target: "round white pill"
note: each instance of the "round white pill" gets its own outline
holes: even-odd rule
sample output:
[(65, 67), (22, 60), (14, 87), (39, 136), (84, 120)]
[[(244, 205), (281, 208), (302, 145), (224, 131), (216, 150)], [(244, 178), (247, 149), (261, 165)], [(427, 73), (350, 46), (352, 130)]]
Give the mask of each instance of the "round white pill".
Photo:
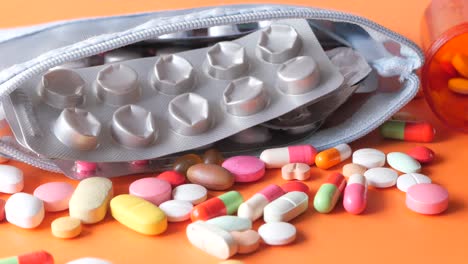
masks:
[(96, 258), (84, 257), (86, 258), (82, 258), (71, 261), (66, 263), (67, 264), (113, 264), (109, 261)]
[(13, 166), (7, 165), (0, 165), (0, 193), (6, 193), (11, 194), (21, 192), (24, 186), (23, 172), (19, 169)]
[(32, 195), (25, 193), (16, 193), (11, 196), (7, 201), (5, 205), (5, 212), (6, 218), (8, 222), (19, 227), (28, 229), (30, 228), (34, 228), (40, 225), (43, 220), (44, 216), (44, 206), (42, 200)]
[(258, 232), (260, 236), (265, 243), (269, 245), (285, 245), (291, 243), (295, 240), (296, 236), (296, 230), (295, 226), (289, 223), (285, 222), (268, 222), (259, 227)]
[(386, 157), (384, 153), (376, 149), (368, 148), (363, 148), (365, 149), (360, 149), (354, 152), (352, 156), (352, 161), (353, 163), (361, 165), (367, 168), (372, 168), (381, 167), (385, 165)]
[(388, 168), (378, 167), (380, 168), (372, 168), (366, 171), (364, 174), (369, 185), (372, 186), (379, 188), (386, 188), (394, 186), (397, 182), (398, 174), (395, 170)]
[(178, 200), (187, 201), (193, 204), (194, 205), (198, 204), (206, 200), (207, 196), (207, 189), (204, 187), (200, 185), (196, 184), (182, 184), (184, 185), (180, 185), (173, 189), (172, 195), (174, 200)]
[(167, 216), (167, 220), (170, 222), (181, 222), (189, 219), (190, 217), (191, 210), (193, 209), (193, 204), (187, 201), (179, 200), (170, 200), (160, 204), (159, 207), (165, 214)]
[(425, 175), (417, 173), (407, 173), (409, 174), (404, 174), (398, 177), (397, 182), (397, 188), (403, 192), (407, 192), (408, 188), (412, 186), (417, 184), (428, 183), (432, 183), (431, 179)]

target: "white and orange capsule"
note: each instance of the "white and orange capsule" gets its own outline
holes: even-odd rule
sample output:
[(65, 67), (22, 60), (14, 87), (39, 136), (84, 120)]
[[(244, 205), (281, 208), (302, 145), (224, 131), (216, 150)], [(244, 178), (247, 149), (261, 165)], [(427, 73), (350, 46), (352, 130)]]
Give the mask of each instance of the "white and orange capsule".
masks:
[(317, 167), (323, 169), (327, 169), (332, 167), (347, 159), (351, 156), (352, 152), (351, 147), (347, 144), (341, 144), (331, 148), (323, 151), (317, 154), (315, 158), (315, 163)]
[(343, 205), (346, 211), (352, 214), (358, 214), (362, 213), (365, 209), (367, 204), (367, 183), (366, 178), (362, 175), (358, 174), (354, 174), (349, 177), (347, 185), (344, 191)]

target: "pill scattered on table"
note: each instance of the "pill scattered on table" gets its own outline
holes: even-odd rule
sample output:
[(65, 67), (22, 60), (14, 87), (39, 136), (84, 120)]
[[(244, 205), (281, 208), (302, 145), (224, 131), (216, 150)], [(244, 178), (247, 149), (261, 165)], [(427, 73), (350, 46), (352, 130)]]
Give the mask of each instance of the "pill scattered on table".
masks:
[(291, 181), (286, 183), (285, 183), (280, 187), (284, 190), (283, 191), (287, 193), (287, 192), (300, 191), (305, 193), (308, 195), (310, 194), (310, 190), (309, 186), (302, 182), (296, 181)]
[(323, 151), (317, 154), (315, 158), (315, 165), (319, 168), (323, 169), (327, 169), (330, 168), (351, 157), (352, 151), (351, 147), (347, 144), (341, 144), (331, 148)]
[(164, 180), (170, 183), (172, 188), (174, 188), (185, 183), (186, 180), (185, 175), (182, 174), (176, 171), (166, 171), (164, 172), (163, 172), (156, 177), (157, 179)]
[(358, 174), (354, 174), (349, 177), (347, 184), (344, 191), (343, 200), (343, 206), (347, 212), (354, 214), (358, 214), (362, 213), (365, 209), (367, 205), (367, 182), (366, 178), (362, 175)]
[(258, 181), (260, 179), (265, 175), (265, 163), (257, 157), (251, 156), (235, 156), (225, 160), (222, 164), (222, 166), (234, 175), (235, 182), (243, 182), (245, 183)]
[(193, 208), (193, 204), (187, 201), (177, 200), (169, 200), (159, 205), (159, 208), (163, 211), (167, 218), (168, 223), (169, 222), (181, 222), (190, 219), (190, 214)]
[(229, 232), (236, 231), (244, 231), (248, 230), (252, 228), (252, 221), (249, 219), (236, 216), (228, 215), (224, 215), (226, 216), (221, 216), (210, 219), (205, 222), (212, 225), (215, 225)]
[(308, 208), (308, 200), (309, 198), (307, 194), (303, 192), (294, 191), (287, 193), (275, 200), (269, 203), (264, 209), (264, 222), (286, 222), (290, 221), (305, 212)]
[(231, 234), (238, 246), (238, 253), (241, 254), (248, 254), (254, 252), (259, 248), (261, 240), (260, 236), (257, 231), (253, 230), (247, 230), (245, 231), (232, 231)]
[(309, 179), (311, 175), (310, 170), (310, 166), (304, 163), (291, 163), (283, 166), (281, 170), (283, 180), (299, 180), (303, 181)]
[(36, 197), (32, 195), (25, 193), (16, 193), (9, 197), (5, 205), (5, 215), (8, 222), (19, 227), (27, 229), (34, 228), (40, 225), (44, 218), (44, 206), (42, 201)]
[(227, 215), (231, 215), (237, 212), (238, 208), (243, 201), (243, 197), (239, 192), (235, 191), (230, 191), (223, 194), (205, 201), (199, 204), (194, 207), (191, 213), (191, 220), (194, 222), (198, 220), (207, 220), (218, 216)]
[(394, 186), (396, 184), (398, 176), (398, 173), (394, 170), (393, 169), (380, 167), (381, 168), (374, 168), (367, 170), (364, 174), (369, 185), (378, 188), (386, 188)]
[(209, 149), (203, 153), (203, 162), (206, 164), (215, 164), (220, 165), (223, 163), (224, 159), (223, 155), (216, 149)]
[(260, 218), (263, 214), (263, 210), (268, 204), (281, 196), (285, 194), (285, 192), (282, 188), (275, 184), (270, 184), (251, 197), (240, 205), (236, 214), (240, 217), (247, 218), (254, 221)]
[[(33, 252), (24, 254), (17, 256), (0, 259), (0, 263), (5, 264), (54, 264), (54, 260), (53, 256), (49, 253), (45, 251), (36, 251), (38, 252)], [(87, 263), (90, 264), (92, 263)]]
[(286, 245), (292, 243), (296, 238), (296, 230), (295, 226), (289, 223), (285, 222), (271, 222), (263, 224), (259, 227), (258, 232), (260, 236), (265, 244), (274, 246), (279, 245)]
[(387, 154), (387, 162), (390, 166), (391, 167), (396, 170), (405, 173), (416, 173), (420, 171), (421, 169), (421, 164), (410, 156), (404, 153), (400, 152), (392, 152)]
[(381, 135), (385, 138), (402, 140), (406, 141), (421, 142), (432, 142), (434, 138), (435, 134), (435, 129), (430, 123), (426, 122), (410, 122), (395, 120), (391, 120), (386, 122), (380, 127), (380, 131)]
[(7, 165), (0, 165), (0, 193), (5, 193), (12, 194), (17, 193), (22, 191), (24, 187), (24, 181), (23, 172), (19, 169), (13, 166)]
[(299, 146), (292, 146), (280, 148), (268, 149), (265, 150), (261, 153), (260, 158), (266, 165), (266, 168), (280, 168), (285, 165), (291, 163), (304, 163), (312, 166), (315, 162), (315, 157), (317, 154), (317, 150), (313, 146), (309, 145), (301, 145)]
[(193, 204), (194, 205), (196, 205), (203, 202), (207, 199), (207, 189), (204, 187), (200, 185), (196, 184), (185, 184), (178, 186), (173, 190), (172, 195), (173, 199), (176, 200), (187, 201)]
[(162, 203), (171, 199), (172, 190), (170, 182), (153, 177), (146, 177), (148, 178), (143, 178), (135, 181), (130, 184), (129, 189), (130, 194), (144, 199), (156, 205), (160, 205)]
[(435, 155), (434, 151), (427, 147), (423, 146), (417, 146), (407, 151), (406, 154), (407, 154), (416, 160), (423, 164), (430, 163), (434, 160)]
[(424, 183), (432, 183), (431, 179), (425, 175), (417, 173), (407, 173), (409, 174), (404, 174), (398, 177), (396, 186), (400, 191), (407, 192), (408, 188), (414, 185)]
[(232, 235), (228, 232), (216, 226), (208, 224), (202, 221), (196, 221), (196, 222), (189, 224), (186, 229), (186, 234), (190, 243), (201, 250), (211, 255), (221, 259), (227, 259), (232, 256), (236, 254), (238, 250), (237, 244)]
[(36, 188), (33, 194), (44, 202), (44, 208), (46, 212), (56, 212), (60, 211), (67, 210), (69, 206), (69, 201), (74, 191), (74, 187), (70, 184), (65, 182), (50, 182), (41, 185)]
[(368, 148), (363, 148), (365, 149), (360, 149), (356, 151), (352, 154), (352, 162), (359, 165), (363, 166), (369, 169), (372, 168), (384, 166), (386, 161), (386, 155), (381, 151), (376, 149)]
[(80, 220), (72, 217), (64, 216), (66, 217), (61, 217), (54, 220), (51, 224), (51, 231), (54, 237), (61, 238), (67, 239), (72, 238), (79, 236), (82, 230), (82, 225)]
[(421, 184), (417, 184), (409, 187), (406, 193), (406, 206), (411, 210), (418, 213), (431, 215), (435, 214), (439, 214), (443, 212), (448, 208), (449, 202), (449, 195), (447, 190), (443, 187), (439, 185), (430, 183), (425, 183)]
[(210, 190), (226, 190), (230, 188), (234, 184), (235, 178), (231, 173), (220, 165), (212, 164), (207, 164), (202, 163), (191, 166), (187, 171), (187, 179), (192, 183), (201, 185)]
[(174, 170), (181, 173), (181, 174), (186, 175), (187, 170), (192, 166), (196, 164), (203, 163), (203, 161), (201, 157), (195, 154), (186, 154), (176, 159), (173, 165), (173, 170)]
[(342, 174), (338, 173), (331, 173), (320, 187), (315, 196), (313, 204), (316, 210), (321, 213), (327, 213), (331, 212), (334, 208), (346, 185), (346, 180)]
[(361, 165), (353, 163), (349, 163), (345, 165), (344, 165), (342, 169), (342, 172), (343, 176), (348, 177), (349, 177), (354, 174), (358, 174), (363, 175), (367, 169), (367, 168)]

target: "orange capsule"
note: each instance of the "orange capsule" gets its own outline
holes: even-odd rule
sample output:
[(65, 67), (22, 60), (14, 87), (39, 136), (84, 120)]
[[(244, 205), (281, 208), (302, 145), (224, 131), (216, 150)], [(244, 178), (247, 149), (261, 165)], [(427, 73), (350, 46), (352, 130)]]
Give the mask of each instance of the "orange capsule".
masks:
[(351, 156), (352, 152), (351, 147), (347, 144), (341, 144), (331, 148), (323, 151), (317, 154), (315, 158), (315, 163), (317, 167), (323, 169), (327, 169), (332, 167), (347, 159)]

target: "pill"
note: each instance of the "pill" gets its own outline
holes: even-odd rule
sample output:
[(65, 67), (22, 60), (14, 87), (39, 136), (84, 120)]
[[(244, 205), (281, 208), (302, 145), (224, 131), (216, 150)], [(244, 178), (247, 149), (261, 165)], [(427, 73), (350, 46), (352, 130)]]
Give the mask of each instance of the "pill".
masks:
[(19, 169), (13, 166), (7, 165), (0, 165), (0, 193), (6, 193), (10, 194), (17, 193), (22, 191), (24, 187), (24, 181), (23, 172)]
[(317, 153), (317, 150), (313, 146), (309, 145), (300, 145), (298, 146), (292, 146), (280, 148), (276, 148), (264, 150), (260, 155), (260, 159), (266, 164), (266, 168), (280, 168), (285, 165), (291, 163), (304, 163), (309, 165), (313, 165), (315, 161), (315, 157)]
[(195, 154), (186, 154), (176, 159), (174, 163), (173, 164), (173, 170), (174, 170), (185, 175), (186, 175), (187, 170), (192, 166), (199, 163), (203, 163), (203, 161), (200, 156), (199, 156)]
[(82, 258), (71, 261), (66, 263), (67, 264), (113, 264), (109, 261), (105, 260), (96, 258), (86, 257), (84, 258)]
[(453, 92), (458, 93), (456, 94), (468, 95), (468, 80), (463, 78), (451, 78), (448, 82), (448, 88)]
[(296, 230), (295, 226), (289, 223), (285, 222), (270, 222), (264, 224), (259, 227), (258, 232), (265, 244), (270, 245), (286, 245), (291, 243), (295, 240), (296, 236)]
[(115, 197), (110, 201), (110, 205), (112, 216), (123, 225), (139, 233), (147, 235), (157, 235), (163, 233), (167, 228), (167, 218), (163, 211), (152, 203), (142, 198), (135, 196), (126, 194), (122, 194)]
[(75, 169), (77, 173), (84, 174), (88, 174), (93, 172), (96, 171), (97, 167), (97, 163), (85, 161), (75, 161)]
[(190, 243), (201, 250), (211, 255), (221, 259), (227, 259), (237, 253), (238, 249), (237, 244), (232, 235), (228, 232), (216, 226), (208, 224), (202, 221), (196, 221), (196, 222), (189, 224), (186, 229), (186, 234)]
[(21, 255), (12, 257), (9, 257), (4, 259), (0, 259), (0, 264), (54, 264), (54, 260), (52, 255), (49, 253), (45, 251), (36, 251), (38, 252), (34, 252)]
[(374, 168), (367, 170), (364, 174), (369, 185), (378, 188), (386, 188), (394, 186), (397, 182), (398, 174), (395, 170), (388, 168), (378, 167), (380, 168)]
[(363, 175), (367, 169), (367, 168), (361, 165), (353, 163), (349, 163), (345, 165), (344, 165), (342, 169), (342, 172), (343, 176), (348, 177), (349, 177), (354, 174), (358, 174)]
[(444, 211), (448, 208), (449, 200), (449, 195), (447, 190), (443, 187), (439, 185), (430, 183), (424, 183), (411, 186), (406, 193), (406, 204), (408, 208), (415, 212), (422, 214), (429, 214), (429, 215), (442, 213)]
[(0, 221), (2, 221), (5, 217), (5, 204), (6, 202), (2, 199), (0, 199)]
[(281, 187), (285, 193), (296, 191), (298, 191), (306, 193), (308, 196), (310, 193), (310, 188), (305, 184), (301, 182), (295, 181), (290, 181), (292, 182), (288, 182), (282, 185), (281, 186)]
[(207, 220), (206, 223), (217, 226), (220, 228), (229, 232), (236, 231), (243, 231), (248, 230), (252, 228), (252, 221), (249, 219), (231, 215), (224, 215)]
[(274, 184), (270, 184), (254, 195), (246, 201), (239, 206), (237, 213), (238, 216), (249, 219), (252, 221), (259, 219), (263, 214), (264, 209), (268, 204), (286, 193), (280, 186)]
[(185, 183), (185, 179), (186, 179), (184, 175), (176, 171), (169, 170), (171, 171), (167, 171), (163, 172), (156, 177), (157, 179), (164, 180), (170, 183), (171, 187), (174, 188)]
[(193, 204), (194, 205), (196, 205), (203, 202), (207, 199), (207, 189), (204, 187), (200, 185), (196, 184), (185, 184), (178, 186), (173, 190), (172, 195), (174, 200), (178, 200), (187, 201)]
[(105, 218), (110, 200), (113, 195), (113, 188), (112, 183), (109, 179), (101, 177), (91, 177), (81, 181), (76, 188), (69, 202), (69, 208), (70, 216), (79, 219), (86, 224), (91, 224), (99, 222)]
[(466, 78), (468, 78), (468, 56), (465, 55), (460, 53), (458, 53), (454, 55), (451, 61), (453, 66), (457, 71), (459, 74)]
[(426, 183), (430, 183), (432, 182), (430, 178), (425, 175), (417, 173), (407, 173), (409, 174), (404, 174), (398, 177), (396, 185), (398, 189), (404, 192), (407, 192), (408, 188), (414, 185), (419, 184)]
[(46, 212), (56, 212), (60, 211), (67, 210), (69, 206), (69, 201), (74, 191), (74, 187), (70, 184), (65, 182), (50, 182), (41, 185), (36, 188), (33, 194), (38, 198), (42, 200), (44, 204), (44, 208)]
[(171, 193), (172, 191), (170, 183), (164, 180), (159, 179), (152, 177), (146, 177), (148, 178), (143, 178), (135, 181), (130, 184), (129, 189), (130, 194), (144, 199), (156, 205), (160, 205), (163, 202), (167, 201), (171, 199)]
[(243, 201), (242, 195), (236, 191), (229, 191), (217, 197), (214, 197), (204, 202), (199, 204), (194, 207), (191, 213), (191, 220), (194, 222), (198, 220), (207, 220), (219, 216), (226, 215), (230, 215), (235, 214), (239, 206)]
[(257, 231), (253, 230), (247, 230), (245, 231), (232, 231), (231, 234), (238, 246), (238, 251), (237, 253), (243, 254), (247, 254), (251, 253), (255, 251), (259, 248), (261, 239), (260, 236)]
[(421, 164), (410, 156), (404, 153), (400, 152), (392, 152), (387, 154), (387, 162), (390, 166), (391, 167), (396, 170), (405, 173), (412, 173), (419, 172), (421, 169)]
[(193, 208), (193, 204), (187, 201), (177, 200), (170, 200), (160, 204), (159, 207), (164, 213), (166, 215), (168, 223), (169, 222), (181, 222), (190, 219), (190, 214)]
[(222, 164), (222, 166), (234, 175), (235, 182), (253, 182), (258, 180), (262, 178), (265, 174), (265, 163), (257, 157), (251, 156), (236, 156), (226, 159)]
[(192, 183), (201, 185), (210, 190), (225, 190), (230, 188), (234, 183), (234, 176), (227, 170), (220, 165), (199, 163), (192, 166), (187, 170), (187, 179)]
[(386, 156), (383, 152), (376, 149), (368, 148), (363, 148), (365, 149), (360, 149), (356, 151), (352, 154), (352, 162), (359, 165), (363, 166), (369, 169), (377, 167), (381, 167), (385, 165), (386, 157)]
[(140, 167), (148, 165), (150, 163), (149, 160), (134, 160), (136, 161), (131, 161), (130, 163), (131, 165)]
[(342, 174), (338, 173), (331, 173), (320, 187), (316, 194), (314, 198), (314, 207), (318, 212), (323, 213), (327, 213), (331, 212), (334, 208), (338, 200), (346, 185), (346, 180)]
[(78, 219), (66, 216), (65, 217), (61, 217), (54, 220), (51, 224), (51, 229), (53, 236), (57, 237), (58, 238), (65, 238), (63, 239), (73, 238), (79, 236), (82, 230), (82, 228), (81, 221)]
[(431, 124), (427, 122), (408, 122), (395, 120), (391, 120), (386, 122), (380, 127), (380, 131), (381, 135), (385, 138), (396, 139), (407, 141), (422, 142), (432, 142), (435, 134), (435, 130)]
[(287, 222), (295, 218), (305, 212), (308, 208), (308, 195), (303, 192), (294, 191), (287, 193), (275, 200), (269, 203), (264, 209), (264, 222)]
[(215, 164), (220, 165), (223, 163), (224, 159), (223, 155), (218, 150), (214, 149), (208, 149), (203, 155), (203, 162), (206, 164)]
[(358, 174), (354, 174), (349, 177), (346, 187), (344, 191), (343, 201), (343, 205), (346, 211), (352, 214), (358, 214), (362, 213), (365, 209), (367, 205), (367, 183), (366, 178), (362, 175)]
[(44, 218), (44, 206), (42, 201), (36, 197), (32, 195), (25, 193), (16, 193), (10, 196), (5, 205), (5, 212), (6, 220), (10, 223), (19, 227), (27, 229), (34, 228), (40, 225)]
[(421, 163), (429, 163), (433, 161), (435, 156), (434, 151), (429, 148), (422, 146), (416, 146), (405, 153), (407, 154), (416, 160)]
[(309, 179), (310, 177), (310, 166), (304, 163), (291, 163), (283, 166), (281, 170), (282, 174), (282, 178), (285, 180), (299, 180), (303, 181)]
[(351, 147), (347, 144), (341, 144), (331, 148), (323, 151), (317, 154), (315, 158), (315, 163), (317, 167), (323, 169), (327, 169), (332, 167), (347, 159), (351, 156), (352, 152)]

